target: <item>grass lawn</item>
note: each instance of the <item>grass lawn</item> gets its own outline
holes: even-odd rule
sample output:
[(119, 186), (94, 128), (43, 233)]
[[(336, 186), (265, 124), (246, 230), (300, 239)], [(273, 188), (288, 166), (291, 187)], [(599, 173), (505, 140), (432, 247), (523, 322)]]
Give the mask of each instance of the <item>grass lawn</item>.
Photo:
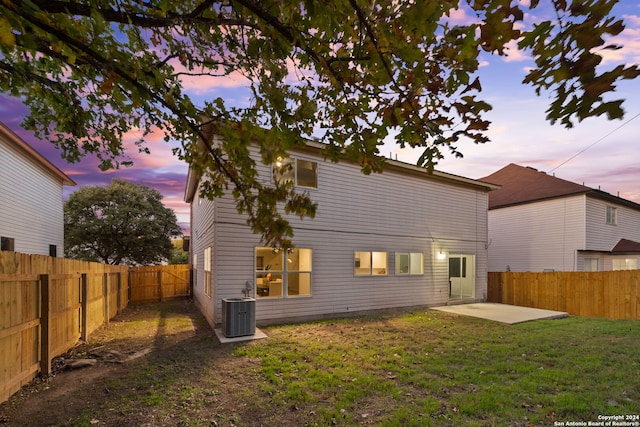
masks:
[(260, 380), (251, 394), (264, 405), (295, 409), (308, 413), (310, 424), (359, 425), (372, 418), (372, 424), (386, 426), (471, 425), (551, 425), (569, 421), (597, 422), (600, 415), (640, 415), (640, 323), (575, 317), (562, 320), (540, 321), (511, 326), (478, 319), (452, 316), (433, 311), (424, 310), (391, 317), (374, 317), (275, 327), (266, 331), (271, 339), (235, 349), (234, 355), (258, 360)]
[[(480, 319), (463, 317), (427, 309), (391, 315), (332, 320), (261, 328), (270, 338), (254, 342), (220, 345), (197, 313), (184, 314), (186, 304), (167, 303), (148, 306), (100, 331), (90, 345), (137, 349), (144, 347), (145, 339), (154, 349), (147, 355), (123, 364), (103, 378), (97, 378), (91, 390), (85, 390), (85, 397), (97, 392), (100, 397), (76, 410), (67, 408), (67, 418), (58, 425), (308, 426), (519, 426), (579, 425), (600, 421), (599, 416), (640, 414), (640, 322), (571, 317), (564, 319), (508, 325)], [(29, 407), (29, 396), (17, 396), (6, 408)], [(18, 415), (8, 412), (9, 426)]]

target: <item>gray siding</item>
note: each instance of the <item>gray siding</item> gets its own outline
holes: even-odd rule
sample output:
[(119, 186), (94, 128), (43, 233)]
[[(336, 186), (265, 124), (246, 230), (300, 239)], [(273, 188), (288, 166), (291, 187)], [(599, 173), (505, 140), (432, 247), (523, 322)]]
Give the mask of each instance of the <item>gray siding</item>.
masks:
[[(382, 174), (363, 175), (358, 167), (350, 164), (325, 162), (309, 153), (297, 153), (294, 157), (318, 161), (318, 188), (308, 190), (319, 209), (314, 220), (290, 218), (295, 230), (294, 242), (297, 247), (313, 249), (312, 295), (308, 297), (257, 298), (256, 317), (262, 323), (275, 321), (319, 317), (390, 308), (446, 304), (449, 299), (448, 260), (437, 259), (438, 251), (476, 255), (476, 281), (475, 300), (486, 298), (487, 234), (487, 194), (484, 189), (446, 183), (389, 168)], [(254, 250), (261, 245), (259, 237), (251, 233), (229, 197), (215, 201), (215, 278), (216, 282), (215, 307), (215, 322), (220, 323), (221, 299), (241, 296), (246, 281), (254, 282)], [(353, 275), (354, 251), (388, 251), (388, 275), (363, 277)], [(424, 256), (424, 275), (416, 276), (394, 275), (394, 252), (422, 252)], [(259, 171), (265, 183), (272, 181), (269, 166), (259, 165)], [(201, 232), (196, 216), (202, 216), (202, 209), (194, 210), (193, 234)]]
[(12, 144), (4, 140), (0, 133), (0, 236), (9, 237), (15, 239), (15, 251), (32, 254), (49, 255), (49, 245), (56, 245), (58, 257), (63, 256), (64, 246), (63, 203), (62, 192), (63, 184), (61, 180), (53, 175)]
[[(194, 299), (198, 307), (212, 327), (215, 325), (215, 315), (213, 302), (215, 293), (215, 273), (216, 269), (215, 258), (215, 235), (214, 214), (215, 202), (200, 198), (196, 192), (196, 196), (191, 204), (191, 254), (194, 271), (193, 289)], [(211, 279), (212, 294), (210, 296), (205, 294), (205, 275), (204, 268), (205, 256), (204, 252), (207, 247), (212, 247), (212, 255), (213, 259), (211, 265), (212, 270)]]
[[(624, 206), (589, 197), (586, 203), (587, 232), (586, 237), (586, 250), (609, 251), (618, 243), (620, 239), (626, 239), (640, 242), (640, 211)], [(606, 224), (606, 212), (607, 206), (612, 206), (616, 208), (617, 212), (617, 225)]]
[(585, 195), (537, 202), (497, 209), (489, 211), (490, 244), (489, 249), (489, 271), (529, 271), (540, 272), (545, 270), (572, 271), (576, 269), (576, 251), (585, 247)]

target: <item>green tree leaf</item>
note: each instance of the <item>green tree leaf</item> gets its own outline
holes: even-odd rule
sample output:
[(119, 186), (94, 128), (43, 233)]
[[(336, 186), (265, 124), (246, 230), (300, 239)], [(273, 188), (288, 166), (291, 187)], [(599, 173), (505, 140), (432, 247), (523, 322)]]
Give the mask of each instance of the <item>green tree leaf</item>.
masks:
[[(640, 69), (636, 64), (604, 69), (599, 50), (612, 48), (606, 40), (624, 30), (624, 23), (612, 15), (613, 0), (542, 2), (553, 9), (554, 18), (537, 23), (531, 10), (539, 6), (539, 1), (523, 2), (512, 0), (419, 0), (379, 1), (350, 0), (286, 2), (280, 0), (238, 1), (161, 0), (156, 2), (91, 0), (30, 1), (4, 0), (0, 3), (0, 90), (21, 99), (30, 110), (22, 125), (59, 147), (67, 161), (78, 162), (88, 153), (97, 156), (103, 169), (130, 163), (122, 141), (126, 134), (138, 133), (137, 150), (148, 151), (147, 137), (153, 132), (163, 132), (165, 140), (182, 144), (174, 152), (203, 178), (203, 197), (218, 197), (228, 192), (236, 198), (236, 206), (267, 245), (290, 246), (293, 234), (286, 215), (313, 217), (316, 207), (310, 197), (286, 186), (265, 184), (258, 179), (255, 162), (250, 159), (248, 146), (256, 144), (263, 162), (268, 163), (315, 135), (326, 145), (325, 155), (333, 161), (346, 160), (358, 163), (364, 173), (381, 172), (385, 164), (379, 149), (389, 135), (401, 146), (423, 149), (418, 164), (431, 170), (446, 153), (462, 156), (456, 147), (460, 139), (484, 144), (489, 123), (483, 116), (491, 107), (480, 98), (482, 85), (478, 78), (479, 54), (505, 55), (507, 44), (515, 42), (535, 61), (524, 81), (538, 94), (549, 92), (548, 121), (570, 127), (577, 121), (595, 116), (622, 117), (622, 101), (610, 98), (619, 80), (637, 78)], [(224, 99), (197, 101), (185, 88), (187, 80), (226, 78), (242, 76), (252, 96), (246, 104)], [(465, 24), (452, 19), (452, 11), (462, 9), (475, 19)], [(225, 142), (213, 144), (214, 130)]]

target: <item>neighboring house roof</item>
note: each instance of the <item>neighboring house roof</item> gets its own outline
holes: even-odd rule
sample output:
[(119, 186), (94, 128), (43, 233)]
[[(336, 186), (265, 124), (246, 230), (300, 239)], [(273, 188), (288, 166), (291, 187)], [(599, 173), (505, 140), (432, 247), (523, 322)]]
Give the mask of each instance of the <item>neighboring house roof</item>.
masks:
[(1, 139), (14, 146), (25, 154), (37, 164), (41, 166), (50, 173), (61, 180), (63, 185), (76, 186), (75, 182), (59, 169), (29, 145), (3, 123), (0, 121), (0, 139)]
[(611, 253), (616, 253), (620, 254), (625, 253), (640, 253), (640, 243), (626, 239), (621, 239), (611, 251)]
[(544, 200), (583, 194), (600, 199), (626, 206), (640, 211), (640, 204), (612, 195), (603, 191), (562, 179), (530, 167), (524, 167), (512, 163), (507, 166), (479, 180), (496, 184), (502, 187), (489, 193), (489, 210)]

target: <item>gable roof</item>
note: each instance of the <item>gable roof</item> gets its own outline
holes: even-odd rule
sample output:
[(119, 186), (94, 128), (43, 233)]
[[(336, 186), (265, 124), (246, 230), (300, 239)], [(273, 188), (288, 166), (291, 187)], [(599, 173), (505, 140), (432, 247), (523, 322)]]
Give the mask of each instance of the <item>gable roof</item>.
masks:
[(74, 186), (77, 184), (48, 160), (29, 145), (3, 123), (0, 121), (0, 139), (15, 147), (38, 165), (42, 167), (51, 174), (62, 181), (63, 185)]
[(635, 209), (640, 210), (640, 204), (615, 196), (603, 191), (562, 179), (530, 167), (524, 167), (512, 163), (507, 166), (479, 180), (501, 185), (501, 188), (489, 193), (489, 210), (494, 209), (545, 200), (582, 194)]
[(626, 239), (621, 239), (614, 247), (611, 251), (611, 253), (640, 253), (640, 243)]

